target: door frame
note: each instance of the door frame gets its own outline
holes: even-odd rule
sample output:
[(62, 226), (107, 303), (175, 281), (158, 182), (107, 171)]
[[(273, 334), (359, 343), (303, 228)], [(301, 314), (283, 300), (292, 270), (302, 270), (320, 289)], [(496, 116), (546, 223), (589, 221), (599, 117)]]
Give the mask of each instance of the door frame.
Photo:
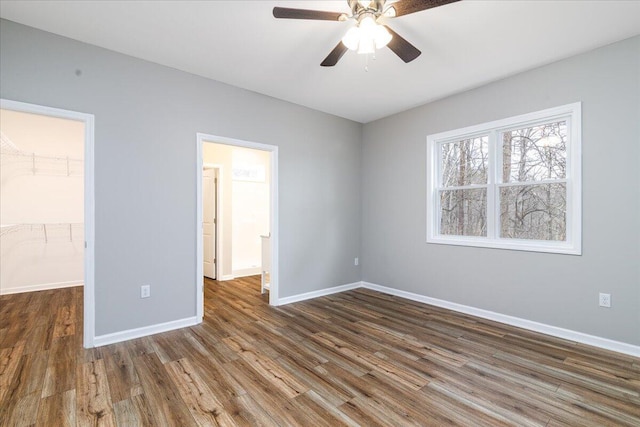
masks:
[(223, 227), (219, 226), (223, 223), (222, 213), (223, 211), (221, 205), (223, 200), (221, 196), (222, 190), (222, 173), (223, 165), (212, 163), (207, 163), (205, 162), (202, 169), (214, 169), (216, 182), (215, 213), (216, 222), (215, 223), (215, 240), (214, 244), (215, 252), (215, 272), (216, 280), (221, 280), (222, 271), (221, 266), (222, 254), (220, 246), (221, 238)]
[(269, 304), (275, 306), (279, 305), (278, 289), (279, 279), (279, 270), (278, 253), (279, 242), (278, 219), (278, 146), (201, 133), (197, 133), (196, 144), (196, 201), (197, 199), (195, 230), (196, 240), (196, 275), (195, 279), (196, 287), (196, 309), (198, 320), (202, 321), (204, 309), (203, 286), (203, 256), (202, 233), (202, 189), (203, 149), (204, 143), (208, 142), (266, 151), (270, 153), (270, 219), (272, 266), (269, 296)]
[(73, 120), (83, 122), (85, 127), (84, 134), (84, 237), (85, 241), (84, 256), (84, 279), (83, 348), (94, 348), (95, 328), (95, 205), (94, 170), (94, 140), (95, 116), (91, 114), (5, 99), (0, 99), (0, 108), (15, 111)]

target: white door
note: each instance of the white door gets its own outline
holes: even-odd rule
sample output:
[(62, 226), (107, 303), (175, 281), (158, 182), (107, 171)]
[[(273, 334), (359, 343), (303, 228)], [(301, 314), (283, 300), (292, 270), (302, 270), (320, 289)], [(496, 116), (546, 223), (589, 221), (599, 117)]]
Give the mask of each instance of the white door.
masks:
[(216, 202), (217, 182), (216, 169), (206, 168), (203, 171), (203, 229), (203, 270), (204, 276), (212, 279), (216, 279), (216, 253), (215, 249), (216, 233)]

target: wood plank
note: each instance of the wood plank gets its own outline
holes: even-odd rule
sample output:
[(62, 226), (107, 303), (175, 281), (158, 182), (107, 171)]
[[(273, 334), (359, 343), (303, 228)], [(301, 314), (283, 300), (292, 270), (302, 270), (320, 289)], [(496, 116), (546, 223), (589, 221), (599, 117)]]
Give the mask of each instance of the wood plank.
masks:
[(53, 341), (50, 352), (42, 393), (43, 398), (57, 393), (61, 393), (76, 388), (76, 335), (71, 335), (58, 338)]
[(151, 425), (149, 424), (144, 424), (139, 410), (135, 403), (130, 398), (128, 399), (121, 400), (113, 404), (114, 415), (118, 426), (132, 426)]
[(5, 404), (5, 410), (0, 410), (0, 421), (2, 421), (2, 425), (13, 426), (18, 427), (34, 425), (37, 419), (38, 409), (40, 402), (40, 397), (38, 393), (33, 393), (13, 400)]
[(242, 359), (225, 364), (224, 369), (228, 372), (247, 390), (247, 394), (259, 405), (264, 408), (268, 408), (269, 415), (278, 425), (298, 425), (296, 419), (291, 412), (291, 406), (287, 403), (291, 400), (283, 395), (281, 391), (277, 389), (273, 389), (271, 384), (261, 375), (256, 372), (251, 365)]
[(47, 316), (43, 315), (36, 318), (33, 325), (30, 325), (28, 334), (29, 338), (26, 343), (25, 348), (25, 354), (28, 354), (40, 352), (50, 349), (53, 341), (55, 323), (49, 322)]
[[(131, 398), (133, 408), (130, 408), (130, 413), (126, 415), (127, 418), (134, 417), (138, 420), (138, 424), (133, 425), (152, 426), (171, 426), (166, 419), (162, 417), (162, 414), (155, 413), (156, 407), (155, 409), (153, 401), (149, 401), (145, 393), (141, 393)], [(121, 413), (124, 409), (122, 408), (117, 408)], [(125, 416), (123, 413), (119, 416)]]
[(401, 384), (391, 381), (390, 378), (375, 371), (371, 371), (361, 379), (367, 383), (370, 394), (383, 401), (388, 405), (395, 408), (400, 412), (405, 413), (408, 419), (420, 425), (447, 425), (451, 424), (451, 420), (437, 411), (426, 410), (423, 395)]
[(142, 386), (145, 391), (144, 396), (149, 405), (149, 413), (154, 420), (154, 424), (163, 425), (196, 426), (196, 424), (184, 402), (181, 398), (177, 388), (170, 378), (161, 362), (155, 354), (147, 354), (134, 358), (134, 364)]
[(282, 356), (275, 361), (282, 366), (293, 375), (301, 382), (305, 384), (308, 391), (302, 394), (309, 394), (310, 391), (314, 395), (318, 395), (323, 399), (329, 401), (334, 406), (338, 406), (355, 397), (349, 393), (345, 393), (343, 389), (329, 382), (313, 368), (300, 365), (297, 360), (289, 356)]
[(188, 359), (184, 358), (164, 365), (173, 381), (177, 386), (179, 393), (192, 415), (198, 425), (232, 426), (236, 424), (226, 411), (222, 403), (217, 399), (212, 391), (207, 385), (199, 376), (191, 364)]
[(25, 354), (21, 357), (20, 363), (16, 371), (13, 383), (16, 386), (8, 392), (12, 399), (23, 397), (32, 393), (36, 393), (41, 394), (45, 376), (49, 354), (46, 351), (37, 353)]
[(427, 384), (428, 380), (428, 376), (420, 374), (421, 373), (408, 369), (400, 369), (392, 363), (385, 360), (374, 355), (359, 351), (353, 348), (346, 342), (338, 339), (326, 333), (318, 333), (313, 336), (312, 339), (334, 349), (352, 360), (362, 364), (369, 369), (376, 369), (385, 374), (417, 390)]
[(54, 327), (53, 337), (56, 338), (75, 334), (75, 320), (76, 316), (75, 309), (75, 305), (66, 305), (59, 308), (58, 310)]
[(0, 407), (5, 400), (11, 396), (10, 390), (14, 390), (17, 386), (14, 382), (14, 378), (22, 357), (25, 341), (19, 341), (14, 346), (0, 350)]
[(418, 425), (410, 420), (395, 412), (381, 401), (377, 400), (373, 397), (355, 397), (338, 408), (346, 414), (346, 415), (357, 422), (362, 425), (383, 426)]
[(486, 376), (473, 377), (474, 381), (470, 385), (465, 370), (475, 367), (466, 367), (464, 371), (454, 374), (444, 375), (441, 384), (446, 380), (449, 384), (455, 381), (455, 386), (464, 389), (466, 393), (470, 393), (479, 388), (483, 388), (488, 392), (481, 397), (513, 412), (518, 408), (517, 413), (525, 414), (531, 419), (544, 420), (547, 416), (560, 422), (564, 420), (568, 422), (573, 419), (580, 419), (581, 425), (597, 427), (609, 423), (606, 419), (594, 414), (580, 405), (575, 405), (573, 401), (566, 400), (554, 390), (539, 387), (528, 381), (522, 381), (517, 377), (509, 374), (508, 370), (501, 371), (493, 370), (485, 370)]
[(103, 358), (107, 372), (110, 395), (112, 403), (114, 404), (122, 400), (127, 400), (133, 396), (140, 384), (132, 359), (124, 343), (119, 343), (107, 347), (103, 353)]
[(193, 344), (188, 351), (189, 358), (191, 363), (198, 373), (214, 391), (218, 399), (223, 402), (232, 402), (234, 398), (246, 393), (243, 387), (223, 368), (223, 364), (219, 362), (210, 352), (213, 347), (204, 345), (193, 336), (190, 330), (185, 330), (184, 333), (188, 340)]
[(320, 416), (322, 420), (330, 426), (359, 426), (356, 422), (337, 408), (343, 404), (341, 403), (337, 405), (324, 398), (313, 390), (310, 390), (295, 398), (297, 401)]
[(610, 399), (603, 399), (601, 394), (583, 390), (577, 391), (570, 391), (574, 388), (569, 387), (560, 387), (555, 395), (567, 405), (578, 405), (591, 415), (598, 422), (608, 424), (615, 424), (633, 426), (640, 426), (640, 405), (630, 404), (623, 402), (611, 402)]
[[(3, 343), (5, 338), (8, 334), (9, 330), (9, 327), (7, 326), (5, 327), (0, 328), (0, 350), (6, 348)], [(2, 315), (3, 314), (0, 314), (0, 318)]]
[(275, 329), (270, 326), (265, 324), (261, 321), (259, 321), (247, 326), (249, 333), (258, 341), (268, 342), (270, 347), (274, 353), (274, 358), (285, 356), (295, 359), (311, 369), (319, 364), (327, 362), (329, 360), (304, 346), (297, 340), (293, 339), (288, 335), (281, 333), (281, 329)]
[(61, 427), (74, 427), (77, 425), (76, 420), (76, 391), (74, 389), (61, 393), (52, 395), (41, 399), (37, 413), (37, 420), (36, 424), (42, 426), (53, 425)]
[(299, 381), (295, 376), (290, 374), (286, 369), (284, 369), (271, 359), (259, 351), (249, 343), (243, 340), (239, 337), (231, 337), (224, 340), (235, 351), (251, 366), (253, 370), (271, 384), (271, 386), (280, 391), (285, 397), (292, 398), (308, 390), (308, 386)]
[(111, 402), (106, 369), (103, 360), (96, 361), (82, 364), (78, 366), (76, 395), (77, 401), (78, 424), (83, 425), (116, 426), (115, 416)]
[(549, 417), (544, 416), (540, 419), (534, 410), (524, 414), (519, 414), (515, 407), (509, 408), (505, 408), (492, 402), (491, 399), (486, 399), (452, 386), (451, 384), (434, 381), (427, 386), (457, 402), (474, 410), (496, 419), (505, 424), (512, 424), (531, 427), (544, 426), (548, 423)]
[(516, 364), (537, 372), (541, 372), (572, 384), (579, 385), (587, 389), (604, 393), (623, 399), (639, 403), (640, 405), (640, 390), (630, 386), (621, 386), (617, 384), (608, 383), (586, 375), (579, 374), (563, 369), (559, 366), (551, 363), (545, 364), (541, 364), (535, 361), (532, 361), (520, 356), (513, 355), (505, 352), (500, 351), (495, 354), (496, 358)]
[(446, 423), (434, 424), (438, 425), (482, 426), (490, 427), (507, 426), (512, 426), (515, 424), (494, 418), (481, 411), (463, 404), (457, 399), (453, 399), (446, 395), (431, 387), (426, 387), (421, 390), (425, 397), (423, 401), (426, 412), (436, 414), (442, 418), (447, 420)]
[[(256, 401), (250, 396), (247, 393), (234, 399), (237, 409), (237, 415), (247, 422), (250, 426), (271, 427), (281, 426), (270, 416), (265, 407), (258, 405)], [(239, 425), (242, 425), (239, 419), (235, 418), (238, 422)]]

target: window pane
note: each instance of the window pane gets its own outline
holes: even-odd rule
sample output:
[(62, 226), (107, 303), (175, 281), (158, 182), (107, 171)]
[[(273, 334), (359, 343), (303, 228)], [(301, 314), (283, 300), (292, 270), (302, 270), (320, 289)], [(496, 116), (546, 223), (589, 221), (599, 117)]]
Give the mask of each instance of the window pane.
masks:
[(488, 146), (488, 136), (481, 137), (463, 140), (450, 143), (441, 144), (442, 164), (442, 186), (446, 187), (453, 186), (462, 186), (474, 184), (487, 184)]
[(500, 238), (530, 239), (553, 241), (566, 241), (566, 186), (563, 182), (553, 184), (529, 185), (502, 187), (500, 191), (501, 223)]
[(444, 190), (440, 192), (441, 221), (440, 222), (440, 233), (444, 235), (479, 236), (486, 236), (486, 199), (487, 191), (483, 187), (482, 189), (462, 190)]
[(503, 159), (502, 182), (506, 183), (513, 182), (536, 181), (547, 179), (563, 179), (566, 175), (566, 157), (567, 125), (566, 121), (559, 121), (536, 126), (519, 129), (502, 133), (503, 151)]

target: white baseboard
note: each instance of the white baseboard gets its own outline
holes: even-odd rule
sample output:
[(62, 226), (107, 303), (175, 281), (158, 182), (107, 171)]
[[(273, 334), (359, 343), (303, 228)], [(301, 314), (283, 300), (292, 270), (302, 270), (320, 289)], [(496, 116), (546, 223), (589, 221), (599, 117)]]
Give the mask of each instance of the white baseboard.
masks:
[(356, 283), (347, 284), (333, 287), (296, 295), (279, 299), (276, 305), (283, 305), (306, 300), (328, 295), (342, 292), (350, 290), (356, 289), (362, 286), (362, 282), (354, 282)]
[(235, 276), (233, 275), (223, 275), (219, 277), (221, 278), (215, 279), (219, 281), (223, 281), (234, 280), (235, 278)]
[(19, 293), (41, 291), (46, 290), (66, 288), (70, 287), (83, 286), (83, 282), (71, 281), (69, 282), (62, 282), (54, 283), (40, 284), (10, 288), (0, 289), (0, 295), (3, 295)]
[(362, 287), (419, 302), (440, 307), (513, 326), (522, 328), (556, 337), (565, 339), (633, 356), (640, 357), (640, 346), (629, 344), (562, 328), (486, 310), (451, 302), (383, 286), (367, 282), (362, 282)]
[(249, 268), (234, 270), (232, 272), (232, 276), (235, 278), (259, 275), (261, 274), (261, 267), (251, 267), (253, 268)]
[(97, 336), (95, 337), (93, 342), (95, 347), (97, 347), (133, 339), (182, 328), (192, 326), (201, 323), (202, 319), (195, 316), (187, 318), (168, 322), (119, 332)]
[[(629, 344), (533, 321), (460, 304), (375, 284), (367, 282), (356, 282), (305, 293), (279, 299), (276, 305), (284, 305), (360, 288), (364, 288), (455, 311), (521, 328), (580, 343), (638, 357), (640, 357), (640, 346)], [(95, 337), (93, 344), (97, 347), (190, 326), (201, 323), (202, 319), (195, 316), (188, 318), (164, 323)]]

